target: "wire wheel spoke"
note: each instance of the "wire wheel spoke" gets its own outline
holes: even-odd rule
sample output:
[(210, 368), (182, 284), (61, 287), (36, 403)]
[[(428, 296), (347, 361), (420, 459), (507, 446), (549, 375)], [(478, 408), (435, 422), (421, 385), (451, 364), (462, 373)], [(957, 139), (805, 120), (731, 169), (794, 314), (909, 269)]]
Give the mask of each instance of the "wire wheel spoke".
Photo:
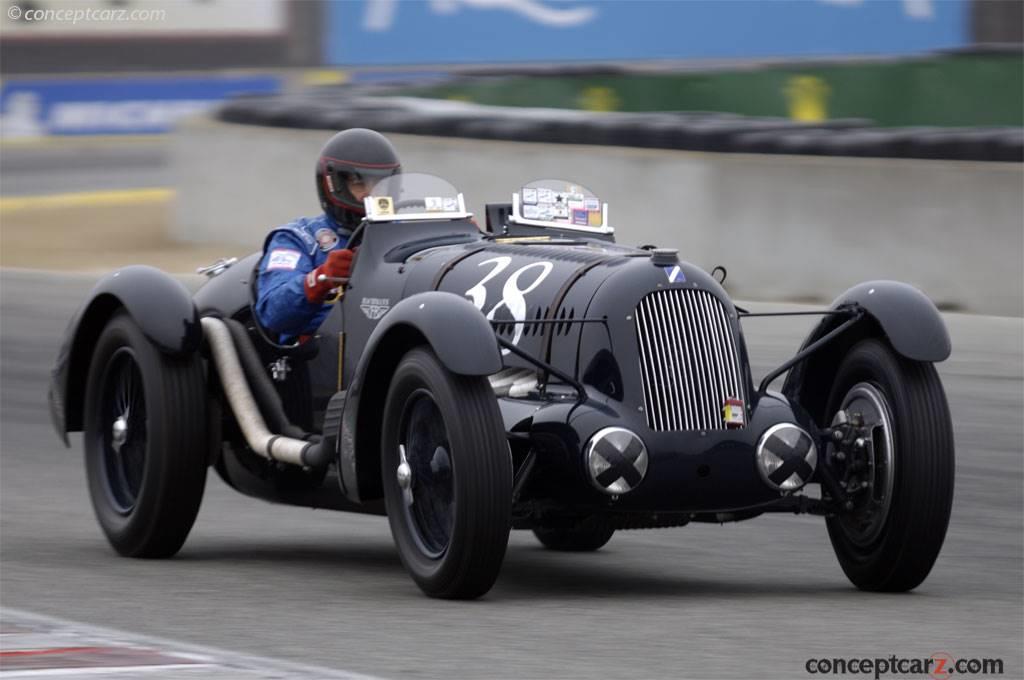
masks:
[(450, 542), (454, 523), (454, 478), (447, 430), (441, 414), (429, 393), (422, 390), (412, 396), (407, 404), (403, 418), (402, 440), (411, 474), (411, 502), (406, 505), (407, 518), (421, 550), (427, 555), (435, 558), (444, 554)]
[(101, 434), (106, 488), (113, 507), (123, 514), (128, 514), (133, 510), (140, 491), (145, 471), (147, 434), (146, 429), (146, 412), (141, 373), (131, 348), (123, 347), (116, 351), (110, 360), (104, 373), (102, 386), (103, 404), (100, 410), (100, 420), (98, 430)]

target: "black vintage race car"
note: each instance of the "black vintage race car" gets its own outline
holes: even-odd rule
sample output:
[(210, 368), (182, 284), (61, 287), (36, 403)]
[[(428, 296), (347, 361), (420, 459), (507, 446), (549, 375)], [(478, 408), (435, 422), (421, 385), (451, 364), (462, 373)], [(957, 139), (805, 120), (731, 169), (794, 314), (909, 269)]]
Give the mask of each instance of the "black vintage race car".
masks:
[[(914, 287), (888, 280), (859, 284), (837, 297), (794, 357), (754, 385), (740, 321), (753, 315), (734, 305), (716, 278), (677, 258), (674, 250), (616, 245), (605, 205), (583, 187), (555, 179), (533, 182), (515, 192), (512, 203), (488, 205), (486, 230), (480, 230), (454, 186), (434, 176), (406, 174), (384, 180), (366, 200), (368, 216), (349, 241), (359, 247), (353, 272), (315, 339), (283, 346), (252, 315), (259, 254), (206, 268), (209, 281), (193, 295), (178, 281), (152, 267), (128, 266), (103, 278), (71, 322), (54, 373), (49, 399), (57, 432), (82, 431), (91, 497), (99, 523), (116, 552), (131, 557), (168, 557), (180, 550), (199, 510), (208, 466), (239, 492), (277, 503), (387, 515), (401, 559), (418, 586), (432, 597), (473, 598), (488, 592), (499, 574), (511, 529), (531, 529), (545, 546), (556, 550), (597, 551), (617, 530), (745, 520), (770, 511), (822, 515), (841, 566), (854, 585), (865, 590), (900, 591), (914, 588), (926, 578), (943, 544), (953, 495), (954, 449), (948, 405), (933, 363), (949, 357), (950, 339), (936, 307)], [(787, 372), (781, 393), (768, 387)]]

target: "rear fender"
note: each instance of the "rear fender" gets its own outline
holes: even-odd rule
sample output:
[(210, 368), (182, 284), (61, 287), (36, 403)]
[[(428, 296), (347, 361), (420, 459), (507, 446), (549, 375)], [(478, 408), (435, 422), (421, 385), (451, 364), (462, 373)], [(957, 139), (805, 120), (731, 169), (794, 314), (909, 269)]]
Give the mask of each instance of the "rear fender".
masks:
[(160, 270), (146, 266), (129, 266), (107, 275), (98, 282), (79, 311), (71, 320), (53, 372), (48, 396), (53, 424), (67, 446), (67, 432), (83, 430), (82, 417), (86, 380), (94, 347), (109, 319), (120, 309), (125, 309), (148, 339), (162, 352), (175, 355), (196, 352), (201, 345), (202, 335), (198, 315), (188, 289), (178, 281)]

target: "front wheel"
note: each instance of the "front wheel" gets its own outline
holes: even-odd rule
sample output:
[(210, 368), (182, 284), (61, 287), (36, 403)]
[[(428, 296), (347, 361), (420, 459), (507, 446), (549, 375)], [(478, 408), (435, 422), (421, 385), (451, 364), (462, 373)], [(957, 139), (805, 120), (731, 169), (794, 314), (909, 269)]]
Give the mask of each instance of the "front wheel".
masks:
[(98, 521), (112, 547), (122, 555), (136, 557), (170, 557), (181, 548), (197, 516), (205, 484), (207, 459), (204, 373), (198, 356), (170, 357), (160, 352), (144, 335), (127, 312), (114, 315), (100, 335), (90, 364), (86, 387), (84, 425), (85, 462), (91, 500)]
[(500, 413), (487, 377), (458, 376), (447, 371), (428, 348), (412, 349), (397, 366), (386, 400), (382, 441), (382, 475), (388, 519), (402, 562), (418, 586), (429, 596), (457, 599), (477, 598), (488, 591), (497, 578), (507, 546), (511, 524), (511, 462)]
[(933, 364), (906, 360), (880, 340), (865, 340), (854, 347), (841, 363), (829, 400), (828, 413), (833, 414), (834, 422), (850, 418), (863, 434), (849, 452), (828, 451), (830, 463), (837, 469), (851, 499), (846, 510), (827, 519), (828, 533), (841, 567), (852, 583), (862, 590), (894, 592), (911, 590), (924, 581), (937, 558), (946, 534), (952, 504), (954, 481), (954, 447), (951, 420), (944, 391)]

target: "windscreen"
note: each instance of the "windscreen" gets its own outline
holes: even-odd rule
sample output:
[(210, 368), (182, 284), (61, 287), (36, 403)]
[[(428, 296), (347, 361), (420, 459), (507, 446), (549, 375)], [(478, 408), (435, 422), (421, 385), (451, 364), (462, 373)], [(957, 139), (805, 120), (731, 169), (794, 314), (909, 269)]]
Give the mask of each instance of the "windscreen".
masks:
[(433, 175), (420, 173), (403, 173), (385, 178), (374, 186), (369, 196), (364, 199), (367, 216), (371, 221), (383, 221), (399, 219), (446, 219), (466, 217), (465, 203), (461, 193), (447, 180)]
[(512, 220), (523, 224), (575, 229), (589, 231), (610, 231), (607, 223), (607, 206), (588, 188), (571, 181), (556, 179), (543, 179), (532, 181), (524, 185), (513, 197), (513, 215)]

